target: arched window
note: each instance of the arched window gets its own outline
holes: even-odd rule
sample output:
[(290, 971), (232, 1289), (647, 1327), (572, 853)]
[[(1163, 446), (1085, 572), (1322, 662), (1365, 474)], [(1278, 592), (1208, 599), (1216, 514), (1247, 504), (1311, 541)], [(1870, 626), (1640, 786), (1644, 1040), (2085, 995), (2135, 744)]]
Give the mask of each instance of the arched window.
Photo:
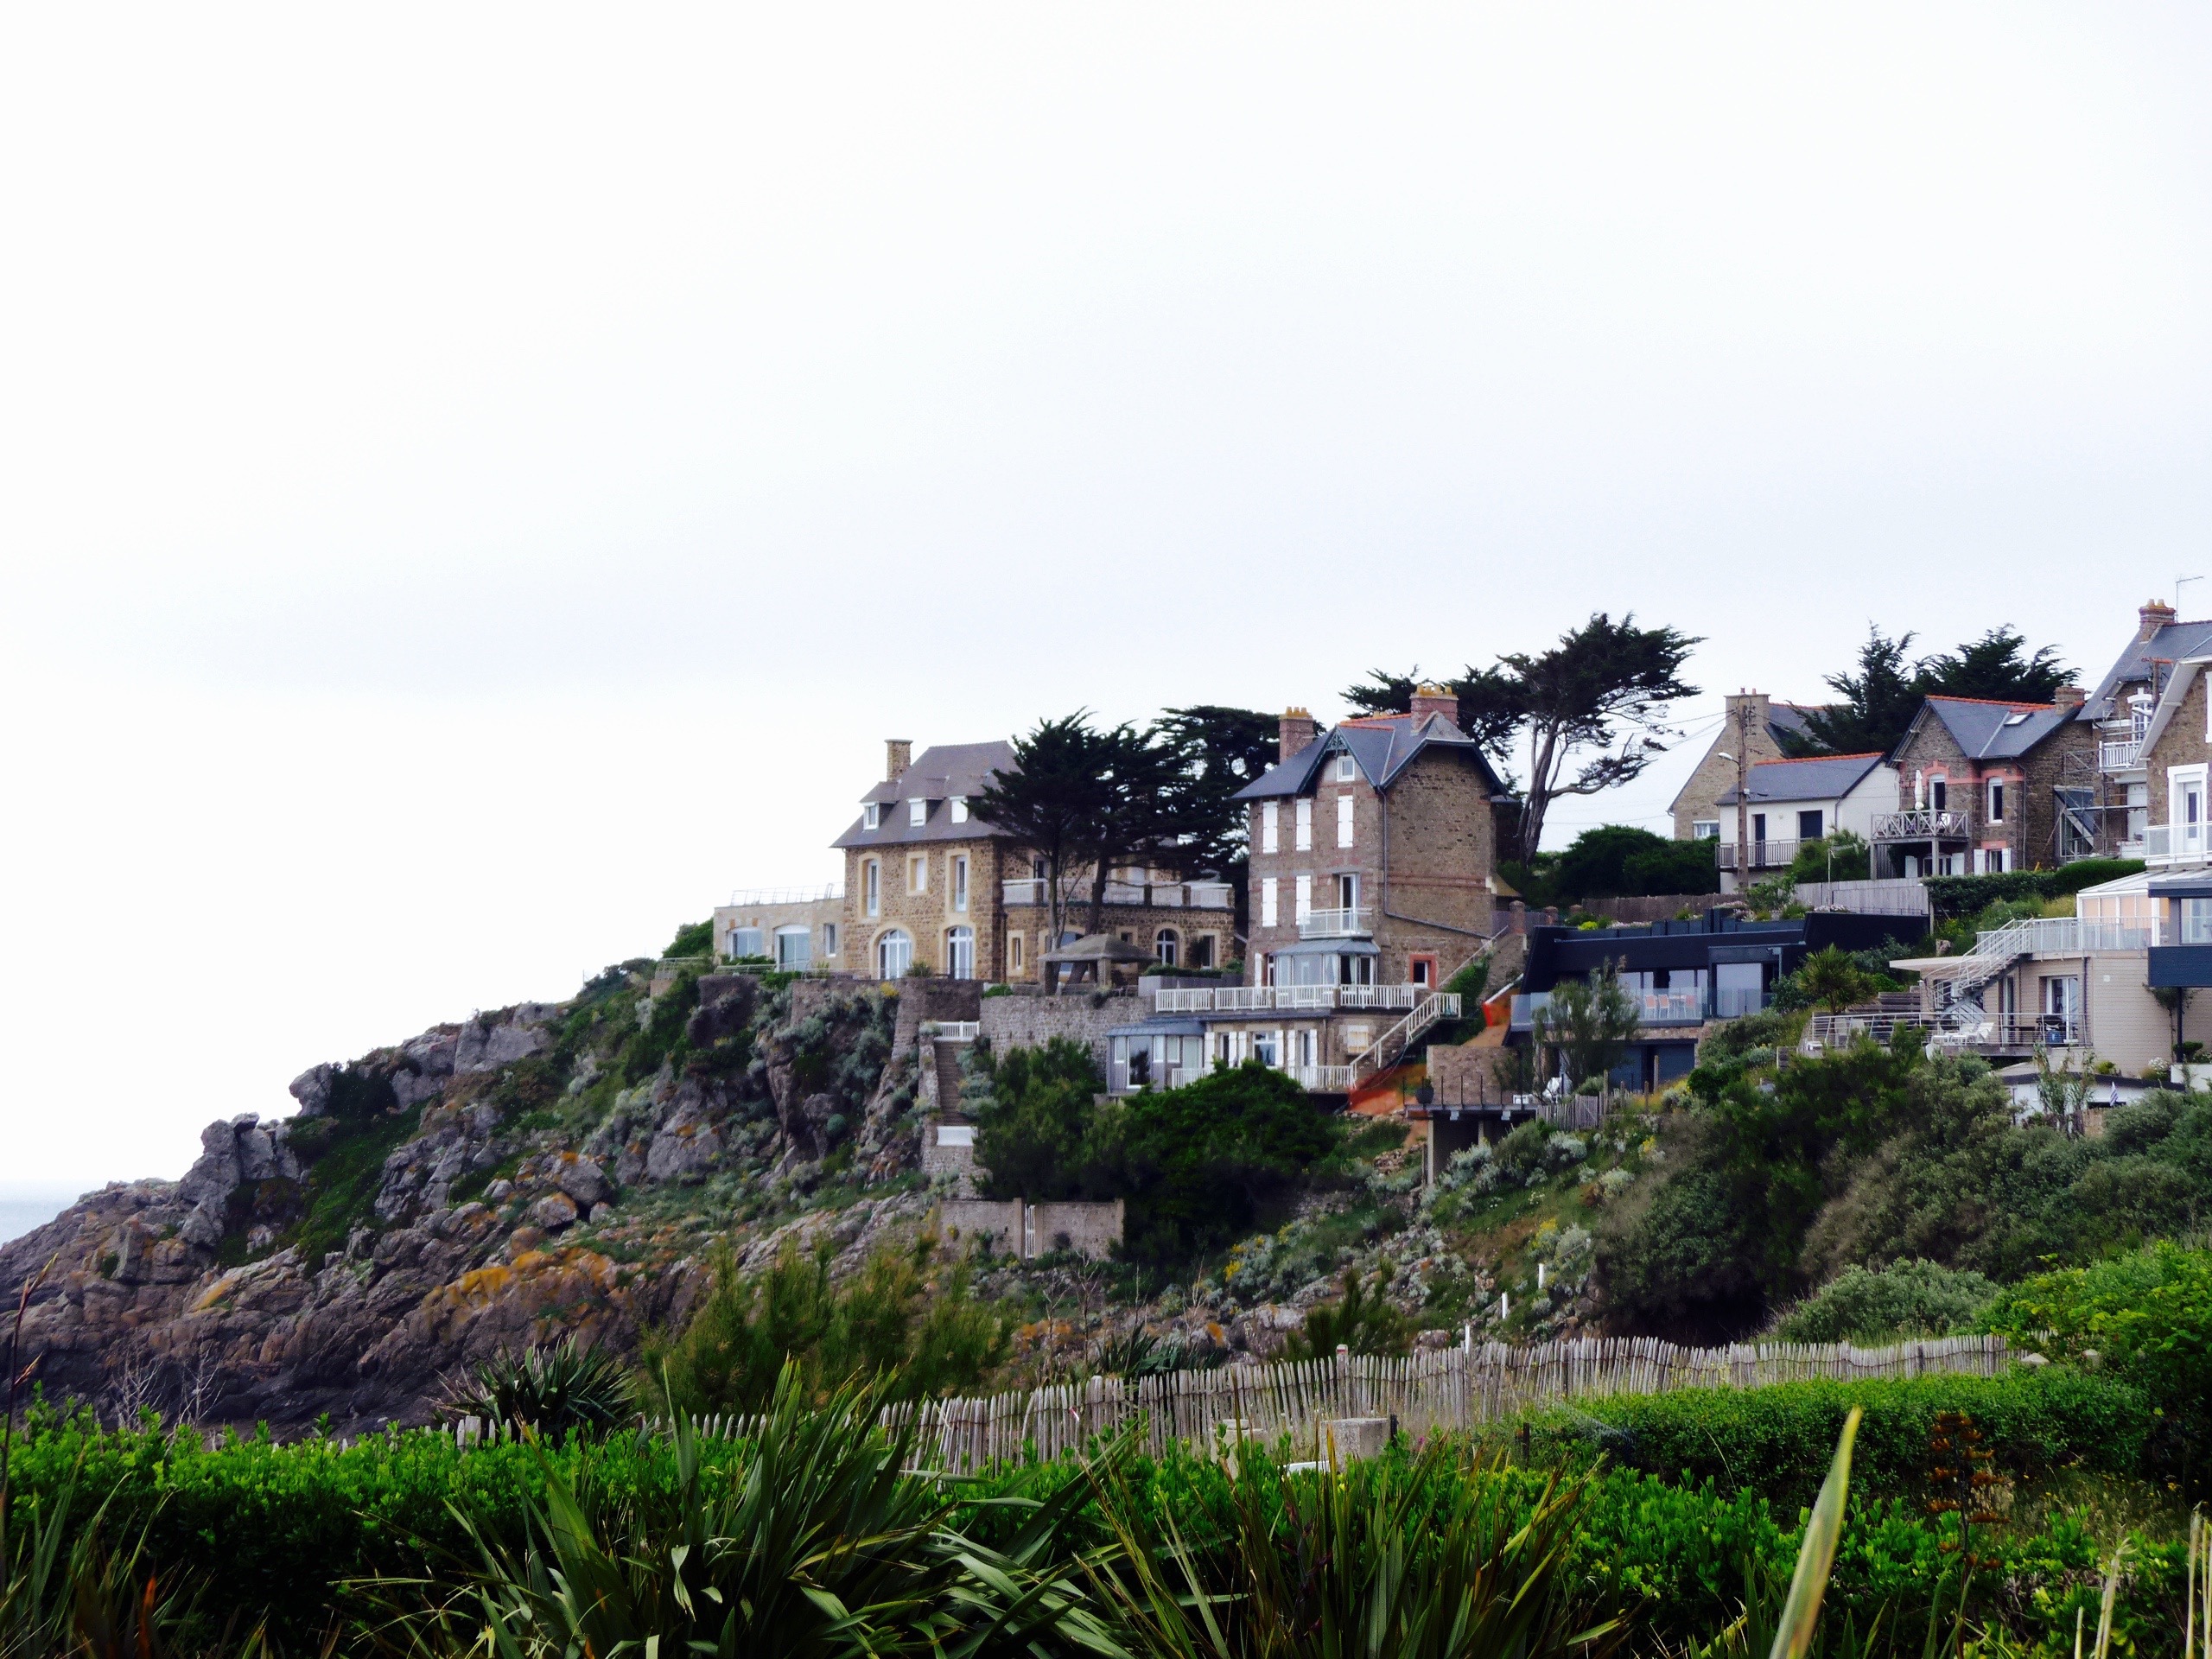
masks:
[(956, 926), (947, 930), (945, 942), (946, 972), (949, 977), (960, 980), (975, 978), (975, 944), (973, 928), (966, 926)]
[(1177, 964), (1179, 942), (1176, 931), (1172, 928), (1161, 928), (1156, 934), (1154, 942), (1156, 958), (1162, 964), (1172, 968)]
[(903, 930), (892, 929), (879, 938), (876, 947), (878, 977), (887, 980), (901, 977), (907, 972), (912, 963), (912, 940)]

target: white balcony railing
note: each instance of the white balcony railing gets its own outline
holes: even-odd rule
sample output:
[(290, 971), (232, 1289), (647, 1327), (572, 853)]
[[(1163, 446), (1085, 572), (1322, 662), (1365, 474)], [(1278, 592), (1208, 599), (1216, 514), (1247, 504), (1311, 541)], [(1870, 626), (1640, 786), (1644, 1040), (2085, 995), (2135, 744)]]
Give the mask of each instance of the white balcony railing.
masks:
[(1287, 1012), (1376, 1009), (1411, 1010), (1433, 994), (1440, 995), (1445, 1004), (1444, 1017), (1458, 1018), (1462, 1002), (1458, 994), (1434, 994), (1429, 986), (1412, 984), (1358, 985), (1318, 984), (1265, 987), (1231, 987), (1165, 989), (1157, 994), (1154, 1007), (1160, 1014)]
[[(1104, 901), (1107, 905), (1135, 907), (1230, 910), (1234, 906), (1234, 889), (1229, 882), (1213, 881), (1144, 884), (1109, 881), (1104, 889)], [(1008, 906), (1044, 906), (1050, 901), (1050, 882), (1039, 878), (1014, 878), (1002, 882), (1002, 902)], [(1091, 895), (1088, 883), (1063, 883), (1063, 905), (1071, 909), (1088, 906)]]
[(831, 884), (820, 887), (741, 890), (734, 892), (728, 902), (729, 907), (753, 907), (795, 904), (842, 901), (843, 895), (841, 886)]
[(1876, 842), (1965, 838), (1969, 833), (1968, 814), (1961, 810), (1917, 809), (1910, 810), (1874, 815), (1872, 824), (1872, 838)]
[(1299, 1086), (1311, 1092), (1324, 1093), (1347, 1093), (1352, 1086), (1354, 1068), (1349, 1065), (1293, 1065), (1281, 1068)]
[(2152, 864), (2194, 864), (2204, 862), (2212, 853), (2212, 839), (2208, 839), (2207, 826), (2201, 822), (2196, 824), (2146, 824), (2140, 842), (2141, 856)]
[(1801, 843), (1796, 839), (1754, 839), (1749, 844), (1748, 864), (1739, 855), (1738, 843), (1726, 841), (1716, 847), (1717, 867), (1723, 871), (1741, 873), (1747, 868), (1753, 870), (1785, 868), (1794, 862)]
[(1365, 936), (1372, 932), (1371, 912), (1363, 907), (1311, 910), (1297, 922), (1301, 939), (1319, 939)]
[(2139, 738), (2116, 741), (2101, 741), (2099, 746), (2100, 769), (2108, 773), (2139, 769), (2143, 764), (2143, 742)]

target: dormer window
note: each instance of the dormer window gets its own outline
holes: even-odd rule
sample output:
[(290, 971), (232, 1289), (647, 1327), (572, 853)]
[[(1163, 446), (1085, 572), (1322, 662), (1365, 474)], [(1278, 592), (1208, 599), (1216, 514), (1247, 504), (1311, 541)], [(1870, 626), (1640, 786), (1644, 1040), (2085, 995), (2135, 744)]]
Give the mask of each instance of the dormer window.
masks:
[(925, 824), (928, 815), (928, 800), (924, 798), (915, 798), (909, 801), (909, 825), (918, 827)]
[(881, 803), (868, 803), (864, 806), (865, 824), (869, 830), (881, 828), (883, 807)]
[(956, 795), (949, 798), (950, 822), (957, 823), (969, 821), (969, 809), (967, 797)]
[(1348, 752), (1338, 755), (1335, 764), (1335, 778), (1338, 782), (1347, 783), (1354, 781), (1356, 774), (1356, 763), (1354, 758)]

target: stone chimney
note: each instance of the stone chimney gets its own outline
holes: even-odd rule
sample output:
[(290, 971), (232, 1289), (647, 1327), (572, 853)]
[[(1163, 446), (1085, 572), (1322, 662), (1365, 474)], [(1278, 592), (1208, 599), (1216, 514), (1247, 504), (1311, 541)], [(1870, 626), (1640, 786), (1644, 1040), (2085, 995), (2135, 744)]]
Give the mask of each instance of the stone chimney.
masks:
[(911, 740), (900, 739), (887, 739), (886, 742), (887, 753), (887, 781), (897, 781), (911, 766), (912, 744)]
[(2056, 688), (2052, 699), (2056, 707), (2064, 709), (2077, 709), (2086, 702), (2086, 692), (2081, 686), (2069, 683)]
[(1287, 760), (1314, 741), (1318, 734), (1319, 728), (1313, 717), (1303, 708), (1294, 706), (1285, 710), (1279, 720), (1279, 761)]
[(1423, 683), (1414, 688), (1410, 699), (1410, 710), (1416, 730), (1427, 715), (1437, 715), (1456, 725), (1458, 709), (1458, 695), (1446, 688), (1431, 683)]
[(1727, 710), (1723, 747), (1730, 753), (1735, 753), (1742, 709), (1749, 707), (1752, 753), (1745, 758), (1750, 765), (1767, 758), (1771, 750), (1770, 694), (1744, 690), (1725, 698)]
[(2148, 642), (2160, 628), (2175, 621), (2177, 613), (2172, 607), (2154, 599), (2139, 607), (2139, 643)]

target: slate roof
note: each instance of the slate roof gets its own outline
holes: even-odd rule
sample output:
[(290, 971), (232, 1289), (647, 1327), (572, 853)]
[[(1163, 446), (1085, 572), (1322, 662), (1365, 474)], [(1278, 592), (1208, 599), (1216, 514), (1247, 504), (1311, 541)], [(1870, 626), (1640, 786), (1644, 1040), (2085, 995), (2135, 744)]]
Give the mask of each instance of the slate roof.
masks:
[(2130, 683), (2152, 681), (2156, 666), (2166, 666), (2212, 652), (2212, 620), (2176, 621), (2158, 627), (2147, 640), (2133, 639), (2084, 703), (2082, 718), (2094, 720), (2110, 719), (2117, 712), (2112, 705), (2119, 687)]
[[(1012, 744), (1005, 740), (980, 743), (935, 746), (924, 751), (898, 779), (880, 782), (861, 798), (862, 803), (884, 803), (883, 823), (875, 830), (868, 829), (864, 814), (831, 844), (837, 849), (968, 840), (1003, 836), (1003, 831), (972, 816), (960, 823), (953, 823), (948, 801), (952, 796), (976, 797), (988, 785), (993, 772), (1015, 770)], [(929, 802), (926, 821), (920, 826), (911, 824), (909, 803), (918, 797)]]
[(1502, 798), (1506, 792), (1478, 744), (1441, 714), (1424, 715), (1417, 724), (1413, 715), (1367, 716), (1345, 720), (1240, 791), (1232, 798), (1244, 801), (1297, 797), (1313, 791), (1325, 761), (1338, 753), (1351, 753), (1363, 774), (1376, 789), (1387, 791), (1418, 755), (1433, 747), (1462, 754), (1474, 761), (1491, 795)]
[(1798, 705), (1786, 702), (1770, 701), (1768, 727), (1778, 745), (1785, 736), (1802, 736), (1807, 734), (1807, 715), (1813, 713), (1826, 713), (1831, 705)]
[(2018, 758), (2029, 751), (2074, 717), (2077, 710), (2053, 704), (1998, 702), (1945, 696), (1929, 696), (1914, 724), (1930, 715), (1940, 720), (1966, 756), (1979, 760)]
[[(1847, 795), (1885, 760), (1882, 751), (1865, 753), (1755, 763), (1750, 769), (1746, 793), (1747, 803), (1834, 800)], [(1738, 793), (1732, 786), (1718, 798), (1718, 805), (1736, 805)]]

